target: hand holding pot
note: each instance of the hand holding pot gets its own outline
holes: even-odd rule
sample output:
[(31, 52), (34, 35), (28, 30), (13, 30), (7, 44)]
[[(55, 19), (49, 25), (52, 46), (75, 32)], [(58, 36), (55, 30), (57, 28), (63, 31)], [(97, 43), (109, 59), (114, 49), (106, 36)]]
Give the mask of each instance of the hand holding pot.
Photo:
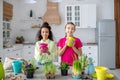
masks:
[(68, 37), (67, 39), (67, 43), (66, 41), (68, 47), (72, 47), (74, 45), (75, 39), (72, 37)]
[(48, 46), (47, 48), (48, 44), (44, 43), (41, 43), (40, 45), (40, 49), (42, 53), (46, 53), (48, 50)]

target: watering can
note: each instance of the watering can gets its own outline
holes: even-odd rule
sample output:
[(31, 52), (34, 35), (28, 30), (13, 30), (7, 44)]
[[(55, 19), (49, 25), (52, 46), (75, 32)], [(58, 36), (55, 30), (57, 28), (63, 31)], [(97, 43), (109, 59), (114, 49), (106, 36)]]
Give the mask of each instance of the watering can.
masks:
[(91, 74), (95, 72), (95, 68), (93, 62), (93, 58), (91, 56), (89, 59), (88, 72), (88, 74)]
[(5, 78), (5, 74), (3, 66), (1, 59), (1, 56), (0, 58), (0, 80), (4, 78)]

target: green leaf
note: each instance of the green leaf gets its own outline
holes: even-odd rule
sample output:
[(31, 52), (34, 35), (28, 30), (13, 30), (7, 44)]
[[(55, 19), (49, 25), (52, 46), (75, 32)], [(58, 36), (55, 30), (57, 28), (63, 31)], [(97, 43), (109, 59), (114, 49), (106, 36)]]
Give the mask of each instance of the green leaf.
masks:
[(64, 70), (68, 70), (69, 68), (69, 64), (66, 62), (61, 62), (61, 69)]

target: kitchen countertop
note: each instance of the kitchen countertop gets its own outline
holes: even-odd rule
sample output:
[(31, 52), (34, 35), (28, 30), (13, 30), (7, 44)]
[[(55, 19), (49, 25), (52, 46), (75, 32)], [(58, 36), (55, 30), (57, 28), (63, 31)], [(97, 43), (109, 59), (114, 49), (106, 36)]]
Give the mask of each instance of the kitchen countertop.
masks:
[[(15, 50), (16, 46), (18, 48), (20, 48), (26, 45), (35, 45), (35, 43), (25, 43), (21, 44), (15, 44), (8, 47), (4, 47), (3, 49), (7, 49), (14, 48)], [(95, 43), (83, 43), (83, 46), (97, 46), (99, 44)]]
[(91, 45), (95, 46), (93, 45), (99, 45), (96, 43), (83, 43), (83, 46)]
[(17, 48), (22, 49), (23, 47), (24, 46), (31, 45), (35, 45), (35, 43), (24, 43), (22, 44), (15, 44), (9, 47), (5, 47), (2, 49), (13, 49), (11, 48), (16, 49), (16, 48), (19, 49)]
[(35, 45), (35, 43), (23, 43), (23, 45)]

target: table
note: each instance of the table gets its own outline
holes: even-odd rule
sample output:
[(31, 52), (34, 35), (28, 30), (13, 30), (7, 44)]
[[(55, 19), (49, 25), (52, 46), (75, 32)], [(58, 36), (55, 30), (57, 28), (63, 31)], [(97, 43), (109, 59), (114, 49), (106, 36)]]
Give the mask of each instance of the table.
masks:
[[(68, 75), (66, 76), (61, 76), (61, 74), (60, 70), (57, 70), (57, 72), (55, 78), (55, 79), (60, 80), (76, 80), (74, 79), (73, 79), (71, 73), (71, 68), (68, 72)], [(40, 70), (36, 70), (35, 75), (34, 73), (34, 78), (32, 79), (28, 79), (31, 80), (41, 80), (46, 79), (44, 75), (45, 74), (40, 73)], [(109, 72), (114, 74), (115, 76), (114, 79), (106, 79), (109, 80), (120, 80), (118, 77), (117, 79), (117, 77), (114, 73), (114, 70), (109, 70)], [(91, 80), (89, 79), (79, 79), (80, 80)], [(92, 80), (96, 80), (98, 79), (94, 79)], [(77, 80), (78, 80), (78, 79), (77, 79)]]
[[(72, 78), (71, 71), (72, 70), (71, 67), (68, 71), (68, 75), (66, 76), (61, 76), (61, 74), (60, 69), (57, 69), (55, 77), (55, 79), (60, 80), (75, 80)], [(47, 80), (44, 74), (43, 75), (43, 71), (42, 68), (40, 68), (36, 70), (34, 76), (34, 78), (28, 79), (26, 80)], [(115, 75), (114, 79), (107, 79), (110, 80), (120, 80), (118, 77), (117, 75), (116, 77), (117, 72), (116, 74), (115, 70), (109, 70), (109, 73), (111, 73)], [(27, 77), (23, 74), (19, 74), (14, 76), (21, 76), (25, 78)], [(79, 79), (80, 80), (90, 80), (88, 79)], [(9, 79), (4, 79), (7, 80), (11, 80)], [(98, 79), (94, 79), (92, 80), (96, 80)], [(78, 79), (77, 79), (77, 80), (78, 80)]]

